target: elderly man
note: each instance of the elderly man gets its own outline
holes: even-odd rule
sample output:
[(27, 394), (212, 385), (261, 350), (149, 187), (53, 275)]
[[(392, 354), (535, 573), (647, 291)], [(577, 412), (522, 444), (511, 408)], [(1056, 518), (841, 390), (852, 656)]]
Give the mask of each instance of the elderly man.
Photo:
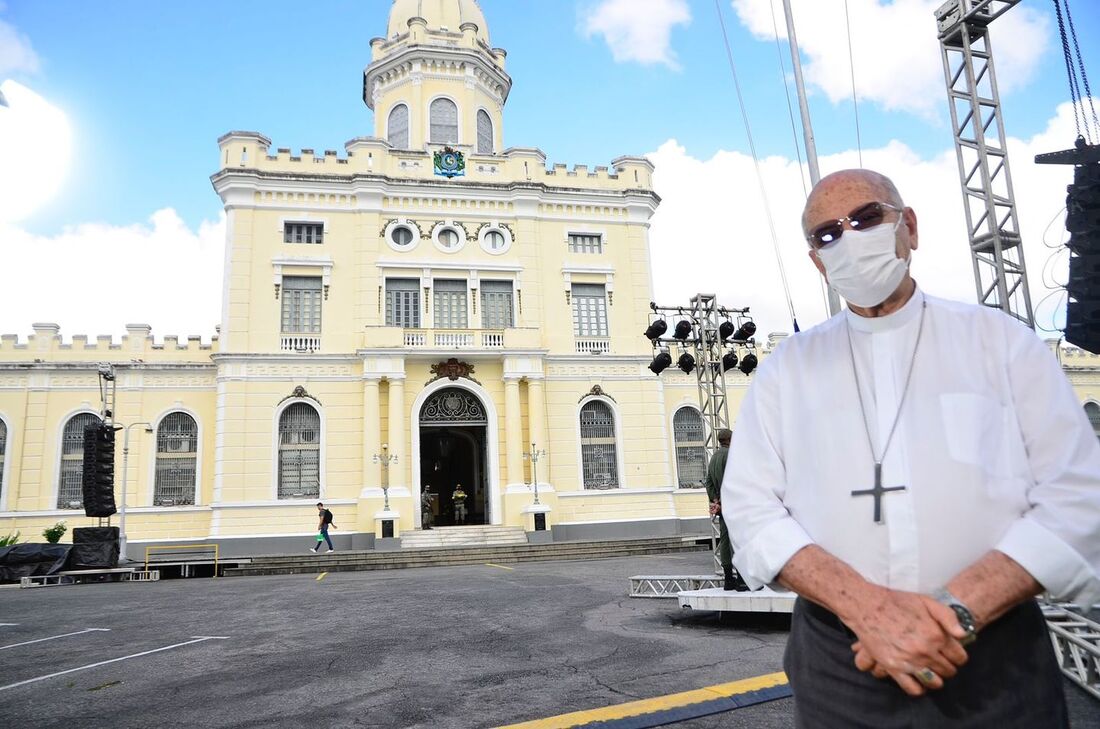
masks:
[(1036, 597), (1042, 591), (1088, 604), (1100, 596), (1100, 447), (1076, 397), (1050, 351), (1034, 333), (997, 310), (934, 298), (924, 293), (909, 274), (909, 262), (918, 245), (918, 220), (889, 179), (870, 171), (850, 170), (830, 175), (813, 188), (802, 219), (813, 263), (848, 304), (848, 311), (785, 341), (761, 366), (739, 415), (730, 458), (740, 465), (723, 476), (722, 503), (738, 515), (730, 524), (735, 564), (751, 586), (777, 582), (799, 594), (785, 658), (800, 727), (1029, 727), (1066, 727), (1067, 720), (1061, 681)]

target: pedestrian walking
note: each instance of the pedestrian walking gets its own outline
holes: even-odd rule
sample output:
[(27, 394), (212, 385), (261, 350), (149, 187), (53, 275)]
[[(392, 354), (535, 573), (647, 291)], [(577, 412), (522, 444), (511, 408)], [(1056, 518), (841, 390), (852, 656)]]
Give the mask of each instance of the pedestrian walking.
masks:
[(330, 528), (337, 528), (333, 522), (333, 515), (331, 511), (325, 508), (323, 502), (318, 502), (317, 505), (319, 517), (317, 545), (311, 551), (315, 553), (319, 552), (323, 540), (328, 546), (327, 553), (331, 553), (335, 551), (331, 540), (328, 533)]

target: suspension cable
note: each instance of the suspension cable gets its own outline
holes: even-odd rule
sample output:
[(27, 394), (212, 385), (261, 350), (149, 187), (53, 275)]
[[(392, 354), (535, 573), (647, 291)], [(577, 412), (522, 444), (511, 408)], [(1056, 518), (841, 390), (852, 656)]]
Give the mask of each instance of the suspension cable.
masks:
[(852, 97), (855, 119), (855, 125), (857, 141), (857, 149), (860, 168), (863, 168), (862, 148), (859, 110), (854, 67), (854, 57), (852, 48), (852, 44), (848, 0), (844, 0), (845, 16), (852, 92)]
[[(1066, 16), (1073, 44), (1081, 79), (1089, 105), (1094, 125), (1099, 137), (1100, 135), (1100, 123), (1094, 103), (1094, 99), (1092, 94), (1084, 64), (1070, 8), (1069, 0), (1062, 0), (1065, 6)], [(1084, 116), (1084, 110), (1082, 107), (1082, 116)]]
[[(1056, 15), (1058, 23), (1074, 115), (1075, 126), (1078, 137), (1084, 137), (1091, 145), (1093, 136), (1085, 106), (1087, 100), (1093, 123), (1100, 143), (1100, 125), (1078, 42), (1075, 26), (1073, 22), (1068, 0), (1054, 0)], [(1069, 37), (1067, 37), (1067, 24), (1069, 28)], [(1082, 94), (1082, 83), (1085, 89)], [(1072, 49), (1070, 42), (1072, 37)]]
[(784, 263), (780, 252), (778, 239), (763, 177), (738, 77), (730, 43), (721, 7), (721, 0), (715, 0), (715, 5), (725, 46), (727, 56), (741, 113), (754, 163), (754, 167), (764, 206), (786, 300), (792, 321), (797, 329), (797, 319), (792, 300)]

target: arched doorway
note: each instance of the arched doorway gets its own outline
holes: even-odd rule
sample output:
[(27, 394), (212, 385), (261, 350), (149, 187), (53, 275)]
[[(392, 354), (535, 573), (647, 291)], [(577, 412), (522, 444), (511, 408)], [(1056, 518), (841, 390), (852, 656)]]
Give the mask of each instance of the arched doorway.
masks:
[(437, 526), (456, 525), (453, 493), (460, 483), (467, 495), (465, 524), (491, 524), (486, 442), (487, 412), (481, 400), (469, 390), (449, 386), (431, 394), (421, 407), (418, 416), (419, 427), (420, 487), (432, 492), (434, 521)]

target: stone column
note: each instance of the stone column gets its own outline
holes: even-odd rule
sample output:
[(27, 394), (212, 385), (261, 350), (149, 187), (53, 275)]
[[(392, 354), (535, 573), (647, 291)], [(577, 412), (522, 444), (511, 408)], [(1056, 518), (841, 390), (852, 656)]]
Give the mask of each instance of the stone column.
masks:
[(519, 378), (505, 378), (505, 435), (506, 469), (507, 483), (512, 484), (524, 483), (522, 453), (527, 450), (524, 444), (521, 420), (521, 409), (519, 385)]
[(544, 383), (542, 379), (528, 379), (528, 412), (530, 441), (536, 444), (537, 449), (546, 451), (546, 455), (542, 456), (538, 463), (538, 473), (540, 482), (548, 482), (550, 473), (550, 459), (549, 446), (546, 434), (545, 399)]
[(389, 376), (388, 439), (389, 453), (397, 458), (389, 470), (389, 484), (390, 488), (405, 486), (406, 481), (405, 475), (409, 465), (407, 461), (406, 442), (409, 437), (409, 430), (406, 425), (404, 387), (404, 376)]

